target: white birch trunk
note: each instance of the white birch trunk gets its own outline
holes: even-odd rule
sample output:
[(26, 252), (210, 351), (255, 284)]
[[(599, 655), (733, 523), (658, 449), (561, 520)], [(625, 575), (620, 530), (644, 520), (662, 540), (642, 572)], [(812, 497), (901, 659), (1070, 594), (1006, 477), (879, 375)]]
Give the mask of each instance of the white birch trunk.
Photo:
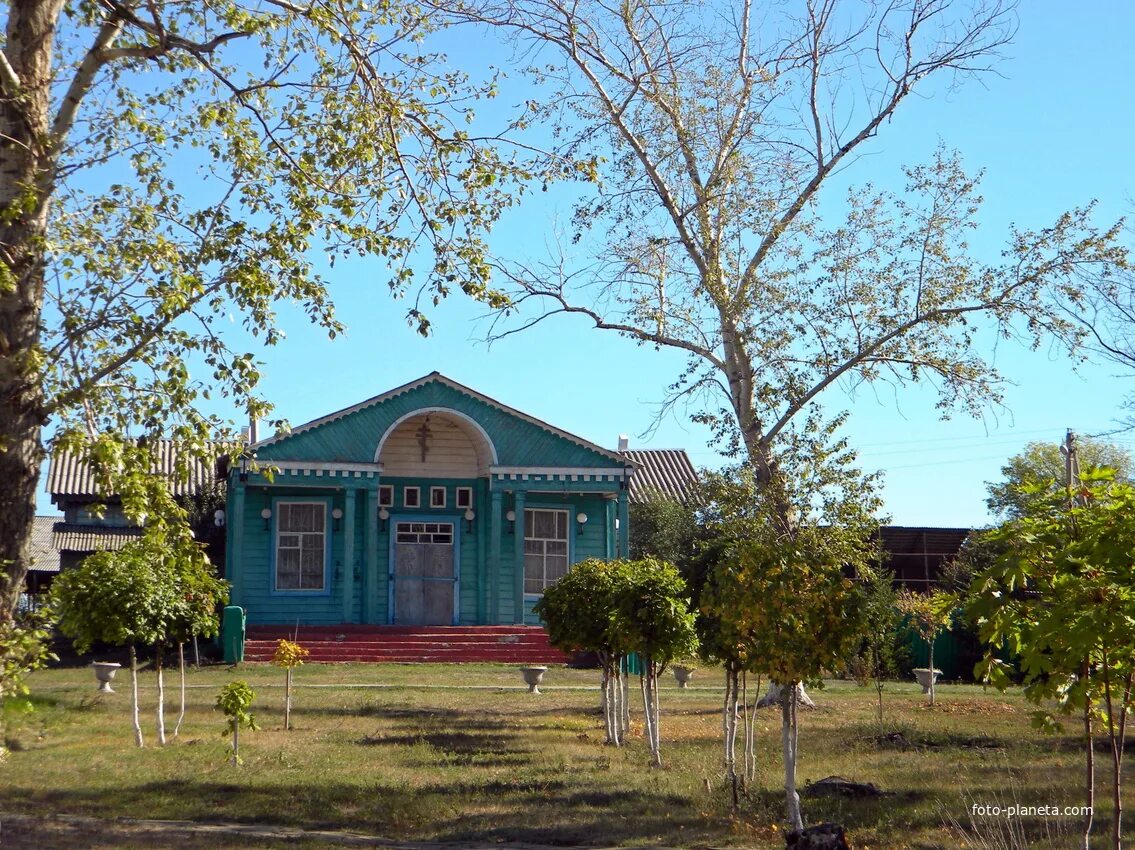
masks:
[(620, 737), (623, 741), (630, 730), (630, 709), (629, 686), (629, 675), (622, 671), (621, 666), (618, 670), (618, 676), (617, 681), (620, 693), (620, 706), (619, 723), (621, 732)]
[(157, 701), (156, 716), (158, 745), (163, 746), (167, 743), (165, 731), (164, 716), (164, 680), (162, 662), (162, 648), (159, 644), (155, 649), (155, 662), (157, 681)]
[(784, 764), (786, 804), (788, 826), (789, 830), (802, 830), (803, 826), (799, 797), (796, 790), (796, 746), (797, 742), (796, 727), (796, 692), (794, 688), (784, 692), (781, 703), (782, 713), (782, 748)]
[(132, 642), (129, 646), (129, 656), (131, 672), (131, 683), (132, 699), (131, 703), (132, 719), (136, 745), (144, 748), (144, 741), (140, 721), (138, 690), (138, 681), (137, 662), (135, 646)]
[(930, 681), (929, 688), (929, 703), (931, 706), (935, 705), (936, 692), (934, 660), (934, 640), (933, 638), (928, 641), (929, 653), (929, 666), (930, 670), (929, 677)]
[(652, 720), (653, 748), (656, 767), (662, 767), (660, 739), (660, 699), (658, 687), (659, 666), (651, 661), (649, 665), (650, 686), (652, 705)]
[(737, 673), (735, 669), (727, 665), (726, 670), (726, 694), (723, 712), (723, 724), (725, 735), (725, 763), (727, 780), (730, 785), (733, 807), (737, 809), (739, 802), (735, 748), (737, 724)]
[(761, 679), (758, 675), (752, 706), (747, 711), (747, 720), (745, 728), (745, 743), (748, 767), (745, 777), (746, 787), (756, 781), (755, 729), (756, 712), (760, 694), (761, 684)]
[(177, 738), (184, 719), (186, 708), (186, 668), (184, 652), (184, 643), (178, 642), (178, 654), (180, 681), (179, 715), (172, 736), (173, 738)]

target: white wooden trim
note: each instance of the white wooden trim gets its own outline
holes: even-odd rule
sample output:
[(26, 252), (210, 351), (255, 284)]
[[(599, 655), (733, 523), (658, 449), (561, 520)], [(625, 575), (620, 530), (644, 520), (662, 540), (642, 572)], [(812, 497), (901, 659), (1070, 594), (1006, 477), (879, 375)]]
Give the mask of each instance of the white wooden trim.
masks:
[(274, 469), (283, 474), (309, 474), (314, 471), (316, 475), (321, 476), (325, 473), (335, 474), (342, 473), (346, 474), (354, 473), (356, 478), (361, 473), (368, 473), (368, 477), (382, 473), (383, 467), (382, 463), (362, 462), (342, 462), (270, 459), (258, 461), (259, 468), (255, 472), (262, 475), (265, 469)]
[(488, 446), (491, 458), (491, 465), (499, 462), (498, 454), (494, 444), (485, 429), (469, 415), (450, 408), (433, 406), (419, 408), (400, 417), (387, 428), (379, 441), (374, 454), (374, 459), (377, 464), (384, 446), (390, 435), (405, 421), (418, 415), (439, 413), (453, 416), (470, 425), (476, 430)]
[(530, 476), (561, 477), (575, 480), (580, 476), (595, 476), (597, 480), (604, 480), (609, 477), (617, 479), (622, 479), (629, 476), (631, 470), (622, 468), (544, 467), (530, 466), (491, 466), (490, 475), (498, 477), (509, 477), (513, 479), (520, 477), (526, 481)]

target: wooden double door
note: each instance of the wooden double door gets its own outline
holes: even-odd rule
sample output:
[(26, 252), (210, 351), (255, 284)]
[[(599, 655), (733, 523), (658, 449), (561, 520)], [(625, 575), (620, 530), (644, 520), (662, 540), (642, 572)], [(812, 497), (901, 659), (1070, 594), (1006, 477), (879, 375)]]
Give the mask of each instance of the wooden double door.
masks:
[(397, 521), (395, 525), (392, 578), (393, 623), (400, 625), (451, 625), (457, 622), (457, 545), (454, 522), (442, 521)]

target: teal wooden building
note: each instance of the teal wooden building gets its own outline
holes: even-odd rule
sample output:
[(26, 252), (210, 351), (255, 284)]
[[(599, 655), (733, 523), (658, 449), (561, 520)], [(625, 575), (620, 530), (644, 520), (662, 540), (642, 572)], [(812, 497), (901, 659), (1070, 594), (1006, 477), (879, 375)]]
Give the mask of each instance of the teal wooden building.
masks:
[(635, 464), (626, 453), (607, 450), (505, 405), (435, 373), (251, 446), (248, 459), (230, 471), (227, 512), (227, 569), (234, 604), (245, 607), (249, 624), (319, 626), (343, 624), (400, 625), (538, 624), (531, 608), (544, 589), (584, 557), (619, 557), (627, 552), (629, 486)]

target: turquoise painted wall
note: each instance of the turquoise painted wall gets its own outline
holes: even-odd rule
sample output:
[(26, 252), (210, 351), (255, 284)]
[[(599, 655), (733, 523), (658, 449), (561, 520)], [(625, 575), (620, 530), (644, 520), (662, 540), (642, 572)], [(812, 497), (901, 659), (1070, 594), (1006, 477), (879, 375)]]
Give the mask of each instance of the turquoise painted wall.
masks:
[(622, 468), (622, 462), (587, 448), (436, 381), (414, 389), (310, 430), (288, 436), (259, 450), (258, 457), (268, 460), (277, 459), (352, 462), (373, 462), (379, 441), (391, 424), (421, 408), (440, 407), (452, 409), (469, 416), (483, 427), (498, 452), (498, 464), (508, 466), (569, 466)]

